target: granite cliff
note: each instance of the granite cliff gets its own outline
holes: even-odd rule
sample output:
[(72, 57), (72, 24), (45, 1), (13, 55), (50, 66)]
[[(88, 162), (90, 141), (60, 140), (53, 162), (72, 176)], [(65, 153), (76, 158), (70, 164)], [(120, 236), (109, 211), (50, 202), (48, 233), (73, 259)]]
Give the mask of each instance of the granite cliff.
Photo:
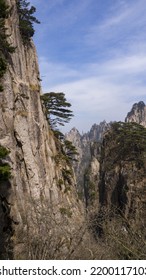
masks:
[[(74, 163), (74, 168), (77, 181), (77, 185), (78, 191), (82, 198), (83, 196), (84, 198), (84, 177), (85, 173), (88, 173), (88, 169), (89, 165), (90, 165), (91, 168), (95, 169), (98, 164), (95, 159), (95, 153), (97, 156), (97, 152), (93, 151), (94, 143), (98, 142), (99, 143), (102, 141), (103, 135), (106, 130), (110, 127), (110, 124), (106, 123), (106, 121), (104, 121), (99, 124), (95, 124), (91, 127), (90, 131), (81, 135), (77, 129), (75, 128), (71, 129), (69, 133), (66, 134), (66, 138), (71, 141), (76, 148), (78, 153), (78, 156), (76, 156), (77, 162)], [(90, 163), (92, 157), (93, 161), (91, 164)], [(95, 162), (95, 167), (94, 165)]]
[(107, 241), (107, 247), (112, 247), (112, 258), (133, 259), (144, 259), (146, 255), (145, 236), (146, 214), (146, 136), (146, 128), (134, 122), (124, 123), (118, 122), (120, 123), (113, 123), (111, 128), (105, 135), (101, 147), (100, 172), (99, 181), (99, 209), (96, 221), (96, 235), (104, 237)]
[[(1, 42), (0, 51), (0, 188), (0, 259), (104, 259), (122, 259), (145, 259), (146, 255), (145, 237), (146, 213), (146, 122), (146, 105), (141, 101), (133, 105), (124, 122), (117, 122), (108, 124), (104, 121), (98, 125), (94, 124), (88, 133), (80, 134), (75, 127), (66, 135), (66, 139), (71, 140), (76, 147), (79, 154), (75, 156), (78, 161), (74, 163), (74, 172), (71, 164), (61, 152), (61, 142), (55, 135), (48, 123), (40, 96), (42, 94), (36, 50), (31, 38), (26, 45), (20, 29), (20, 19), (17, 6), (18, 0), (0, 0), (3, 7), (7, 4), (9, 9), (8, 15), (0, 11), (0, 38)], [(81, 195), (86, 207), (86, 220), (83, 205), (78, 195)], [(3, 40), (7, 47), (4, 48)]]
[[(95, 193), (98, 198), (97, 192), (99, 192), (98, 187), (100, 169), (101, 153), (101, 148), (103, 144), (103, 140), (105, 136), (107, 131), (110, 130), (112, 123), (108, 124), (104, 121), (99, 124), (94, 124), (89, 132), (81, 135), (74, 127), (67, 135), (67, 138), (71, 140), (77, 149), (79, 154), (77, 158), (78, 162), (74, 164), (75, 173), (77, 178), (78, 186), (79, 190), (84, 190), (83, 196), (86, 203), (86, 206), (90, 204), (91, 196), (94, 197)], [(127, 115), (125, 119), (126, 123), (134, 122), (143, 126), (146, 127), (146, 107), (143, 101), (133, 104), (131, 111)], [(92, 185), (96, 186), (97, 193), (95, 190), (95, 187)], [(97, 201), (97, 208), (99, 203)], [(94, 191), (94, 196), (93, 194)], [(94, 199), (93, 200), (95, 203)]]
[(131, 110), (127, 115), (125, 119), (125, 122), (135, 122), (144, 126), (145, 128), (146, 126), (146, 106), (144, 102), (142, 101), (139, 102), (134, 104)]
[(75, 180), (71, 168), (66, 162), (61, 159), (58, 160), (58, 151), (55, 137), (47, 122), (40, 99), (41, 89), (37, 56), (34, 43), (30, 40), (29, 44), (24, 44), (19, 27), (19, 17), (16, 5), (16, 0), (6, 0), (10, 10), (9, 16), (5, 20), (5, 26), (9, 35), (8, 42), (15, 47), (15, 51), (7, 56), (7, 69), (1, 80), (3, 89), (0, 93), (0, 143), (1, 147), (5, 147), (9, 152), (5, 160), (11, 166), (11, 176), (9, 180), (1, 180), (0, 187), (0, 258), (29, 259), (65, 258), (71, 253), (79, 237), (78, 230), (82, 233), (83, 211), (83, 207), (78, 201), (75, 186)]

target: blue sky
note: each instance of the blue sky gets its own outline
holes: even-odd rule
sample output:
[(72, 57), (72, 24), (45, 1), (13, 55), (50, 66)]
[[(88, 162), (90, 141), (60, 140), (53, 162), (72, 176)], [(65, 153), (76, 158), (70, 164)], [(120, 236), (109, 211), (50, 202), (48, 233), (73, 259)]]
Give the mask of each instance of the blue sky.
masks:
[(146, 101), (146, 0), (30, 0), (31, 5), (33, 5), (37, 8), (36, 17), (41, 21), (41, 25), (35, 25), (35, 34), (34, 39), (38, 54), (43, 92), (64, 92), (68, 101), (72, 104), (72, 109), (75, 115), (71, 122), (64, 127), (66, 132), (74, 126), (81, 131), (87, 132), (93, 124), (104, 120), (108, 121), (123, 120), (133, 104), (141, 100)]

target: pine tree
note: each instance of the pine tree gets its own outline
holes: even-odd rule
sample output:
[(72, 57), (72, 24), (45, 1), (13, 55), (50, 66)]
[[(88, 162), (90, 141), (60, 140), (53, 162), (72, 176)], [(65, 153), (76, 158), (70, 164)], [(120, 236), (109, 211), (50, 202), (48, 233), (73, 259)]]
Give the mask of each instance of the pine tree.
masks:
[(7, 156), (9, 153), (9, 151), (4, 147), (0, 145), (0, 181), (6, 181), (10, 178), (11, 172), (11, 170), (9, 164), (5, 162), (5, 160)]
[(5, 0), (0, 0), (0, 19), (5, 19), (8, 15), (9, 6), (5, 3)]
[(33, 23), (41, 23), (32, 15), (36, 12), (36, 8), (33, 6), (32, 5), (29, 9), (30, 2), (28, 2), (25, 0), (17, 0), (17, 7), (19, 18), (19, 26), (21, 35), (25, 44), (29, 43), (31, 38), (34, 35), (35, 31), (33, 25)]
[[(114, 154), (114, 163), (117, 163), (117, 161), (136, 161), (138, 166), (146, 168), (145, 167), (146, 147), (146, 128), (141, 125), (134, 122), (124, 123), (126, 122), (114, 122), (111, 126), (111, 130), (108, 131), (104, 138), (104, 141), (109, 141), (110, 138), (111, 140), (112, 146), (111, 144), (108, 151), (109, 155), (109, 163), (110, 161), (109, 167), (111, 163), (112, 165), (114, 164), (110, 162), (111, 156), (111, 152), (113, 156)], [(103, 148), (102, 153), (104, 156), (104, 150)], [(105, 163), (108, 164), (108, 162)]]
[(69, 160), (74, 161), (78, 161), (76, 157), (77, 156), (80, 154), (78, 153), (76, 148), (71, 141), (68, 140), (64, 140), (64, 151)]
[[(7, 67), (7, 62), (9, 55), (9, 53), (11, 53), (15, 51), (15, 49), (8, 41), (9, 34), (7, 34), (7, 30), (5, 27), (5, 21), (6, 19), (9, 15), (10, 11), (9, 7), (5, 2), (5, 0), (0, 0), (0, 79), (3, 77), (6, 71)], [(3, 87), (1, 83), (0, 85), (0, 92), (4, 91), (3, 90)]]
[(53, 129), (59, 124), (59, 125), (64, 126), (64, 124), (69, 122), (73, 116), (73, 114), (71, 110), (67, 108), (71, 108), (71, 104), (66, 100), (65, 95), (64, 93), (59, 93), (49, 92), (51, 93), (47, 93), (41, 96), (41, 98), (45, 106), (46, 110), (47, 118), (49, 123)]
[(5, 27), (5, 20), (9, 15), (9, 7), (5, 2), (5, 0), (0, 0), (0, 53), (1, 57), (3, 53), (4, 56), (7, 56), (7, 53), (10, 53), (14, 51), (16, 49), (10, 45), (12, 44), (9, 44), (7, 40), (10, 35), (8, 35), (6, 31), (8, 30)]
[(52, 129), (57, 140), (59, 140), (59, 146), (63, 157), (69, 164), (71, 160), (72, 161), (77, 161), (76, 157), (78, 153), (75, 147), (72, 143), (71, 141), (66, 140), (64, 134), (58, 130), (57, 125), (59, 125), (63, 126), (70, 121), (70, 120), (73, 116), (73, 111), (67, 108), (71, 108), (71, 104), (66, 100), (65, 95), (64, 93), (57, 93), (51, 92), (45, 94), (41, 96), (41, 99), (44, 105), (46, 110), (46, 114), (48, 122)]

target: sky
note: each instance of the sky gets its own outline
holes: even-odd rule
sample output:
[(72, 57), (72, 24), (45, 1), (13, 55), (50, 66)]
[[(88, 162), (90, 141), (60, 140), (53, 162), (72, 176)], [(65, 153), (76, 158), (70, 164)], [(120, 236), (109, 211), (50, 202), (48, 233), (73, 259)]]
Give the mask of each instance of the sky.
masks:
[(39, 25), (35, 25), (35, 30), (34, 40), (38, 54), (43, 93), (52, 92), (64, 92), (67, 99), (72, 105), (74, 116), (70, 123), (65, 125), (63, 132), (67, 132), (74, 126), (81, 132), (88, 132), (94, 123), (99, 123), (104, 120), (108, 121), (123, 121), (130, 110), (133, 104), (142, 100), (146, 103), (146, 0), (29, 0), (30, 3), (36, 7), (37, 11), (35, 15), (42, 23)]

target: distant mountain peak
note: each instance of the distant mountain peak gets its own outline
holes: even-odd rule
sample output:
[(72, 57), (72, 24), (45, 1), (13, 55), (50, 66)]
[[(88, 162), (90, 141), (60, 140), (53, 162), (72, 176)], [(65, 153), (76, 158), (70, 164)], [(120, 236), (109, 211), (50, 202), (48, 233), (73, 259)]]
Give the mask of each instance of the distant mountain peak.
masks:
[(73, 141), (74, 138), (80, 138), (81, 136), (80, 132), (74, 127), (67, 133), (66, 134), (66, 138), (71, 141)]
[(138, 108), (139, 109), (143, 109), (145, 107), (145, 103), (142, 101), (139, 102), (134, 104), (132, 108), (132, 110), (134, 110)]
[(128, 112), (126, 119), (125, 117), (125, 122), (135, 122), (144, 126), (145, 128), (146, 126), (146, 106), (144, 102), (142, 101), (139, 102), (134, 104), (130, 112)]
[(69, 131), (71, 132), (75, 132), (80, 134), (77, 128), (75, 127), (74, 127)]

